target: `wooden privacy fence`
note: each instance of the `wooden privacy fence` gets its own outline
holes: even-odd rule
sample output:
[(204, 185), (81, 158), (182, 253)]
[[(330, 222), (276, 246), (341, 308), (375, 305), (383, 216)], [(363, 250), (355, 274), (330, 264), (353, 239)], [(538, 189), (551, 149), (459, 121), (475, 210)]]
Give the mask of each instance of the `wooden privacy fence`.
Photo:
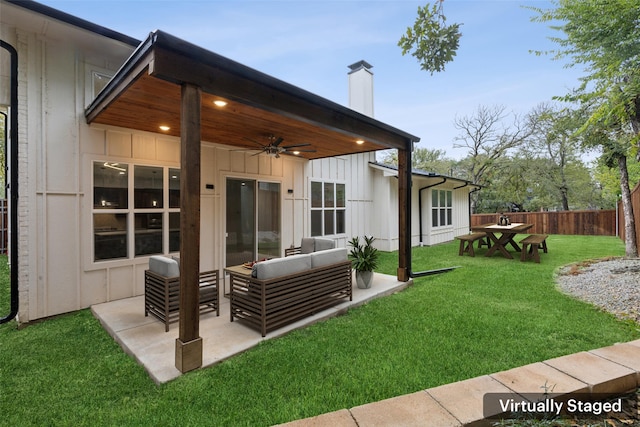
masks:
[[(531, 212), (505, 212), (512, 223), (530, 223), (535, 225), (529, 231), (529, 233), (536, 234), (593, 235), (616, 236), (616, 210), (582, 210), (580, 211)], [(498, 223), (499, 212), (491, 214), (477, 214), (471, 215), (471, 226), (489, 223)]]
[[(635, 222), (636, 242), (640, 242), (640, 181), (632, 191), (631, 196)], [(625, 223), (622, 202), (618, 200), (618, 212), (619, 230), (619, 234), (622, 240), (625, 241), (625, 229), (624, 231)]]

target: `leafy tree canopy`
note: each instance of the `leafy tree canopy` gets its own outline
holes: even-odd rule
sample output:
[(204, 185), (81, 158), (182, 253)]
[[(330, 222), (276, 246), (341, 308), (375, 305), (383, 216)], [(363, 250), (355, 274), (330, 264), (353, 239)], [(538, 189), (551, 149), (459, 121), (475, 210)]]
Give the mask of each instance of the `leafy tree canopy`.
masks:
[(551, 38), (560, 48), (547, 52), (535, 52), (539, 54), (552, 54), (554, 59), (569, 58), (569, 66), (583, 66), (586, 73), (577, 89), (560, 99), (568, 101), (577, 101), (590, 108), (590, 115), (584, 127), (604, 123), (609, 126), (626, 127), (633, 133), (634, 143), (640, 143), (640, 61), (640, 7), (637, 0), (556, 0), (551, 2), (557, 7), (547, 10), (534, 7), (528, 7), (539, 14), (531, 19), (536, 22), (551, 23), (550, 28), (560, 31), (564, 36)]
[(437, 0), (430, 8), (428, 4), (423, 7), (418, 6), (417, 17), (413, 27), (408, 27), (405, 34), (399, 39), (398, 45), (402, 50), (402, 54), (405, 55), (410, 52), (419, 61), (422, 70), (429, 71), (432, 76), (434, 72), (443, 71), (447, 63), (452, 61), (458, 49), (461, 36), (460, 29), (461, 24), (446, 25), (446, 18), (443, 13), (442, 5), (444, 0)]

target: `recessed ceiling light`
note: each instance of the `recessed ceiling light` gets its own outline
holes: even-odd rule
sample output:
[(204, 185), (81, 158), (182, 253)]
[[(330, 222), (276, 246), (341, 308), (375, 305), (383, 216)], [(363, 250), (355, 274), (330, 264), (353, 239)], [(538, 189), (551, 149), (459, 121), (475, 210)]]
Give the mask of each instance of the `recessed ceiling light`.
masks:
[(163, 125), (159, 126), (159, 129), (166, 132), (166, 131), (170, 130), (170, 127), (166, 125)]
[(355, 141), (357, 142), (356, 143), (360, 145), (363, 144), (364, 144), (365, 141), (360, 139)]
[(227, 105), (227, 102), (222, 100), (216, 100), (213, 102), (216, 106), (221, 107), (223, 107)]
[(292, 153), (295, 155), (299, 155), (300, 153), (300, 151), (293, 151)]

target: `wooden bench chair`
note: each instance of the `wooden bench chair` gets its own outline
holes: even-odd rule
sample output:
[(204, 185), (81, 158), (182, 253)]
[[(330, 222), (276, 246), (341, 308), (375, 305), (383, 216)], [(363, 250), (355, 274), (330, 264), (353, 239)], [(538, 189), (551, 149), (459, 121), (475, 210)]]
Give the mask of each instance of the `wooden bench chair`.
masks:
[(462, 257), (465, 251), (473, 258), (475, 254), (473, 246), (474, 242), (478, 241), (478, 249), (485, 244), (488, 248), (492, 245), (486, 233), (482, 232), (476, 232), (472, 233), (455, 237), (460, 241), (459, 254)]
[[(178, 320), (179, 314), (179, 293), (180, 285), (179, 276), (173, 277), (167, 277), (146, 269), (145, 274), (145, 316), (152, 315), (165, 324), (165, 332), (168, 332), (170, 323)], [(218, 270), (202, 272), (199, 275), (199, 308), (200, 314), (211, 312), (215, 312), (218, 317), (220, 313), (219, 296), (219, 286)]]
[[(521, 257), (521, 261), (525, 261), (528, 259), (534, 259), (536, 263), (540, 263), (539, 248), (542, 248), (543, 252), (546, 253), (548, 252), (547, 248), (546, 239), (549, 235), (539, 235), (536, 234), (528, 236), (522, 240), (520, 242), (522, 246)], [(527, 251), (527, 246), (529, 248)]]

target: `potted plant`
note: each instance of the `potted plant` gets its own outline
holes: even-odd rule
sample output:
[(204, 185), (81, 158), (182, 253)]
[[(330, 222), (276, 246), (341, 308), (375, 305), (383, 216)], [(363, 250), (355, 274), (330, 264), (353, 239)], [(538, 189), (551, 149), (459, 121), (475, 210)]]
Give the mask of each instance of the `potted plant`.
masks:
[(373, 236), (364, 236), (364, 243), (361, 243), (359, 235), (351, 239), (348, 243), (351, 248), (349, 253), (349, 257), (352, 261), (353, 268), (356, 272), (356, 281), (358, 288), (366, 289), (371, 287), (373, 276), (373, 271), (377, 268), (379, 255), (378, 251), (375, 247), (371, 246), (375, 239)]

